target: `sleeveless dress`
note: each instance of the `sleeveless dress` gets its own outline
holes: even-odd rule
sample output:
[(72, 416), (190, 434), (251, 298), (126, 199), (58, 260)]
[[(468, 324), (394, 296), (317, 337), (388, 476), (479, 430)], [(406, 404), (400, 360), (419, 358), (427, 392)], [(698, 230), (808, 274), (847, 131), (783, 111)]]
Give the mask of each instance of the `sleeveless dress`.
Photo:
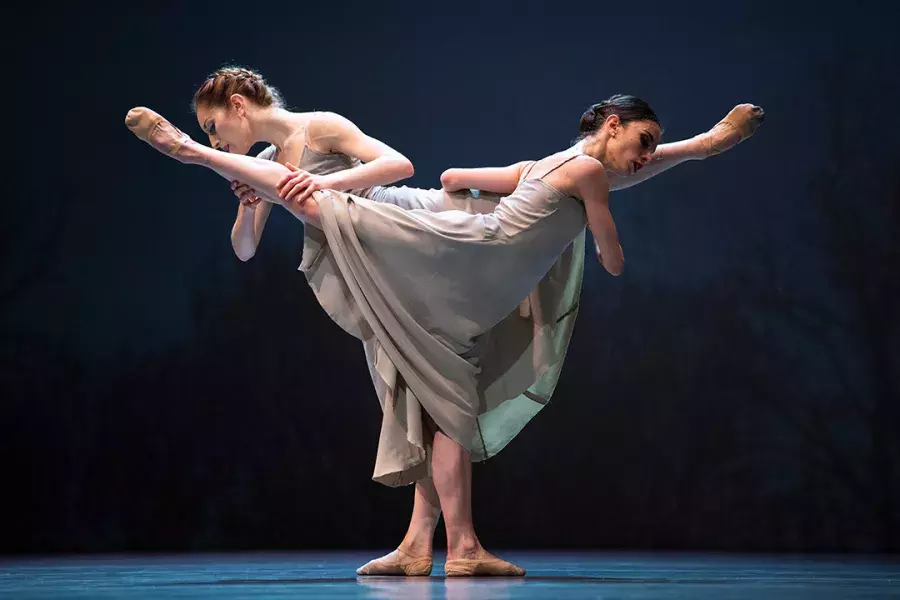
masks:
[[(373, 479), (388, 486), (407, 485), (430, 475), (430, 452), (435, 426), (467, 449), (475, 462), (494, 456), (547, 404), (557, 384), (577, 314), (582, 281), (586, 217), (580, 201), (564, 195), (539, 178), (524, 177), (511, 195), (460, 193), (402, 187), (377, 187), (339, 192), (328, 190), (315, 193), (323, 229), (305, 225), (302, 270), (323, 309), (339, 326), (363, 342), (372, 380), (384, 412)], [(315, 174), (327, 174), (358, 165), (360, 161), (342, 154), (320, 153), (305, 145), (298, 167)], [(274, 161), (277, 149), (270, 146), (258, 156)], [(561, 156), (551, 170), (572, 158)]]

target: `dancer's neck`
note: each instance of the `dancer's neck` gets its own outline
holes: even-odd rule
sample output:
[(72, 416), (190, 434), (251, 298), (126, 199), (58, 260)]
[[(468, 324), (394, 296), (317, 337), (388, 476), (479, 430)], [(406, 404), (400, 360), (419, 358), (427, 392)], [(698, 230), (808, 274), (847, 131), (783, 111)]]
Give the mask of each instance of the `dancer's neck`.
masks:
[(305, 120), (301, 115), (276, 107), (259, 108), (254, 114), (251, 123), (254, 140), (270, 143), (281, 150), (288, 140), (302, 130), (305, 124)]
[(594, 135), (579, 141), (571, 147), (572, 151), (578, 152), (592, 157), (603, 163), (606, 158), (606, 154), (607, 140), (605, 136), (599, 135)]

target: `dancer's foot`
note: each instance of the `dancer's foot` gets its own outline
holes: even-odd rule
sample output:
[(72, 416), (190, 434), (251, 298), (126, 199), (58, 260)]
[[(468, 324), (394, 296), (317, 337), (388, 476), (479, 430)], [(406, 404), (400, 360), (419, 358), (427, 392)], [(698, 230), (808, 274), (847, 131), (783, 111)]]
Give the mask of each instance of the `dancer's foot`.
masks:
[(482, 548), (453, 558), (448, 557), (445, 566), (445, 573), (447, 577), (497, 576), (514, 577), (520, 577), (525, 575), (525, 570), (509, 562), (492, 555)]
[(399, 548), (398, 549), (382, 557), (373, 560), (358, 568), (356, 574), (363, 576), (430, 576), (433, 564), (431, 555), (416, 556), (408, 554)]
[(752, 136), (763, 121), (765, 116), (764, 110), (760, 107), (752, 104), (741, 104), (734, 107), (729, 113), (706, 134), (707, 155), (714, 155), (730, 149)]
[(156, 112), (146, 107), (135, 107), (128, 112), (125, 119), (126, 126), (140, 139), (146, 142), (161, 153), (166, 154), (184, 163), (195, 162), (196, 158), (188, 150), (197, 143)]

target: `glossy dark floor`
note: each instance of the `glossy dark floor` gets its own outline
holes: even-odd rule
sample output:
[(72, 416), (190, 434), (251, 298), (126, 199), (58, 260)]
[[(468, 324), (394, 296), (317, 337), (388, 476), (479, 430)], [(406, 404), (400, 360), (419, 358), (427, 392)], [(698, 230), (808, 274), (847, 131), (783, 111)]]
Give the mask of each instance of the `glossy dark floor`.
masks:
[(887, 558), (705, 555), (701, 554), (639, 554), (506, 551), (497, 554), (526, 568), (529, 574), (519, 579), (445, 579), (442, 567), (444, 555), (436, 556), (434, 573), (428, 578), (357, 578), (354, 569), (376, 553), (260, 553), (238, 554), (131, 555), (0, 559), (0, 598), (20, 599), (201, 598), (321, 598), (450, 599), (454, 600), (551, 598), (739, 600), (748, 599), (900, 599), (900, 562)]

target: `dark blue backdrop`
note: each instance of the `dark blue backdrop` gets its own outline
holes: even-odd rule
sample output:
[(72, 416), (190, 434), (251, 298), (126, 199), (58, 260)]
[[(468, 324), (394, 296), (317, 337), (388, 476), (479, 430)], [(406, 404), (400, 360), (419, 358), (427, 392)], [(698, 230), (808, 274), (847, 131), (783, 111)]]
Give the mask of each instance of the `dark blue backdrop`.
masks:
[(380, 415), (358, 344), (323, 315), (298, 271), (302, 225), (276, 210), (257, 256), (246, 265), (234, 258), (228, 238), (237, 203), (224, 179), (168, 161), (134, 139), (121, 123), (129, 107), (147, 104), (201, 138), (189, 109), (191, 95), (207, 73), (228, 62), (260, 69), (294, 109), (337, 111), (411, 157), (417, 170), (409, 185), (433, 187), (446, 167), (500, 165), (551, 154), (572, 140), (584, 107), (617, 92), (641, 95), (657, 109), (671, 141), (706, 130), (738, 102), (763, 104), (768, 119), (756, 137), (726, 155), (684, 166), (612, 198), (628, 264), (624, 277), (610, 278), (593, 261), (588, 264), (579, 321), (562, 382), (549, 408), (501, 455), (475, 468), (475, 520), (487, 547), (512, 546), (896, 551), (900, 540), (900, 445), (898, 441), (900, 204), (896, 65), (900, 50), (887, 6), (781, 2), (599, 3), (248, 3), (214, 2), (56, 8), (33, 1), (10, 33), (5, 87), (15, 144), (1, 239), (5, 250), (0, 288), (0, 451), (4, 457), (0, 550), (10, 552), (389, 546), (400, 540), (411, 504), (411, 490), (391, 490), (369, 482)]

